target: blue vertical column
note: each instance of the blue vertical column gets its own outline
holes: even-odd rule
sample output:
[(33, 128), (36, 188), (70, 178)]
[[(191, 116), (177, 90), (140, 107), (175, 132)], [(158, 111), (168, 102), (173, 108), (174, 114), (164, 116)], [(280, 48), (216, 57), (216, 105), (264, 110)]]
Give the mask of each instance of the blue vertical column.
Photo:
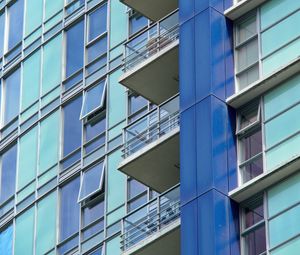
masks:
[(224, 17), (223, 12), (231, 3), (226, 0), (179, 0), (180, 24), (180, 68), (181, 122), (180, 145), (181, 185), (182, 220), (181, 227), (181, 254), (186, 255), (235, 255), (240, 254), (239, 239), (238, 205), (228, 197), (228, 192), (237, 186), (236, 169), (235, 118), (235, 111), (226, 105), (226, 98), (234, 93), (232, 34), (232, 23)]

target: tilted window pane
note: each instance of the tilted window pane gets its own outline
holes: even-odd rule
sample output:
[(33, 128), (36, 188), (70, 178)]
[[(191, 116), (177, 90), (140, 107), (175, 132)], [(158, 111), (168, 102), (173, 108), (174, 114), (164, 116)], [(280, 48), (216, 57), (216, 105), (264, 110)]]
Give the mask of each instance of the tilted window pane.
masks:
[(88, 197), (103, 188), (104, 176), (104, 171), (105, 165), (103, 160), (102, 162), (85, 171), (83, 174), (81, 184), (80, 193), (78, 199), (80, 201)]
[(0, 254), (7, 255), (12, 255), (13, 236), (13, 226), (11, 225), (7, 227), (4, 230), (0, 231)]
[(106, 81), (103, 81), (98, 84), (85, 92), (85, 97), (84, 97), (82, 109), (81, 114), (81, 118), (83, 118), (87, 116), (87, 115), (104, 106), (105, 97), (106, 87)]
[(22, 111), (28, 107), (37, 100), (38, 100), (39, 96), (40, 87), (40, 80), (41, 51), (39, 50), (32, 55), (24, 61), (23, 70), (22, 94), (21, 107)]
[(24, 255), (24, 250), (28, 254), (33, 254), (34, 232), (34, 226), (35, 214), (34, 207), (31, 207), (31, 208), (27, 210), (23, 213), (16, 219), (15, 232), (14, 253), (14, 255)]
[(60, 10), (62, 10), (64, 2), (63, 0), (54, 0), (56, 1), (50, 0), (45, 0), (45, 20), (47, 20)]
[(91, 13), (90, 15), (89, 13), (89, 41), (93, 40), (94, 39), (98, 36), (105, 32), (107, 29), (107, 4), (105, 4), (99, 8)]
[(56, 163), (58, 162), (59, 144), (59, 124), (60, 116), (58, 111), (55, 112), (41, 122), (40, 131), (40, 146), (39, 151), (40, 149), (39, 158), (39, 174), (40, 174), (47, 170), (51, 167)]
[(60, 199), (60, 233), (59, 240), (61, 241), (65, 239), (75, 233), (78, 232), (79, 228), (79, 205), (77, 202), (80, 183), (79, 177), (76, 178), (61, 188)]
[(3, 14), (0, 14), (0, 57), (4, 56), (3, 55), (4, 47), (4, 43), (5, 27), (5, 13), (1, 13)]
[(1, 158), (2, 162), (1, 169), (1, 177), (0, 196), (0, 203), (4, 202), (5, 201), (15, 193), (16, 174), (17, 156), (17, 145), (15, 145), (3, 153)]
[(37, 153), (38, 131), (38, 127), (36, 126), (23, 136), (20, 139), (19, 147), (18, 174), (18, 190), (20, 189), (30, 182), (36, 177), (37, 159)]
[(19, 114), (19, 108), (20, 88), (20, 68), (19, 68), (7, 77), (4, 82), (5, 90), (4, 98), (5, 104), (4, 120), (4, 124), (6, 124), (9, 122)]
[[(80, 120), (80, 113), (82, 101), (82, 97), (79, 97), (69, 103), (63, 108), (64, 114), (64, 139), (63, 152), (63, 156), (67, 155), (76, 149), (81, 146), (82, 124)], [(72, 132), (69, 131), (72, 130)]]
[[(62, 57), (62, 36), (58, 35), (44, 46), (43, 57), (42, 81), (42, 93), (43, 95), (52, 89), (56, 86), (60, 84), (61, 80)], [(51, 70), (51, 72), (48, 71)]]
[(37, 224), (36, 229), (37, 233), (36, 238), (36, 255), (43, 255), (48, 251), (55, 246), (56, 238), (56, 212), (57, 196), (55, 191), (37, 203)]
[(41, 25), (43, 16), (43, 0), (26, 0), (26, 5), (25, 24), (25, 36), (29, 35), (32, 32)]
[(21, 42), (23, 34), (23, 21), (24, 5), (23, 0), (18, 0), (18, 1), (11, 6), (10, 6), (8, 10), (9, 24), (8, 43), (8, 50), (12, 49), (14, 47), (20, 42)]
[(102, 55), (107, 52), (107, 37), (105, 34), (105, 36), (93, 43), (92, 45), (88, 46), (87, 51), (88, 63), (89, 63), (98, 57)]
[(83, 67), (84, 37), (84, 23), (85, 22), (81, 21), (76, 24), (66, 31), (66, 77), (68, 77)]

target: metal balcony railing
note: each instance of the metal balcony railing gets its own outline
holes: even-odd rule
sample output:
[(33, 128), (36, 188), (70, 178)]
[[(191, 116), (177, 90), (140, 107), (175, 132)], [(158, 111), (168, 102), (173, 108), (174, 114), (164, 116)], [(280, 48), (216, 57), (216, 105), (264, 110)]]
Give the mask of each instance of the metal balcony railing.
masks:
[(179, 126), (179, 122), (180, 118), (179, 113), (179, 95), (174, 96), (159, 106), (140, 118), (135, 121), (124, 128), (123, 133), (123, 141), (124, 145), (123, 150), (123, 158), (126, 158), (144, 147), (150, 143), (155, 141), (161, 137), (167, 134)]
[(178, 183), (177, 185), (172, 188), (146, 204), (130, 213), (122, 219), (122, 224), (121, 247), (122, 251), (126, 251), (143, 240), (162, 229), (166, 227), (180, 218), (180, 187)]
[(128, 41), (125, 45), (125, 49), (124, 68), (125, 72), (133, 68), (139, 64), (163, 49), (179, 38), (179, 31), (178, 10), (176, 10), (144, 31), (140, 33)]

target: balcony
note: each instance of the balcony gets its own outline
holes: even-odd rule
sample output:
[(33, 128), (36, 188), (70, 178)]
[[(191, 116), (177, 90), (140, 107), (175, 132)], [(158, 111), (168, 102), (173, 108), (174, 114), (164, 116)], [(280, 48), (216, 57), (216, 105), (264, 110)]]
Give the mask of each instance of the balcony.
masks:
[(137, 11), (148, 18), (153, 21), (157, 21), (165, 16), (169, 13), (178, 8), (178, 0), (148, 0), (120, 0), (122, 3)]
[(129, 255), (133, 254), (138, 255), (151, 255), (155, 254), (160, 255), (160, 254), (167, 255), (180, 255), (180, 186), (177, 185), (159, 196), (126, 216), (122, 220), (121, 248), (123, 252), (122, 255)]
[(179, 95), (176, 95), (144, 116), (143, 116), (124, 128), (123, 135), (124, 142), (123, 155), (124, 159), (119, 166), (119, 170), (159, 192), (162, 192), (173, 186), (179, 182)]
[(160, 104), (177, 93), (179, 89), (178, 74), (178, 54), (179, 36), (178, 15), (178, 11), (176, 11), (150, 27), (146, 30), (129, 40), (125, 45), (124, 72), (119, 81), (123, 85), (133, 91), (141, 95), (156, 104)]

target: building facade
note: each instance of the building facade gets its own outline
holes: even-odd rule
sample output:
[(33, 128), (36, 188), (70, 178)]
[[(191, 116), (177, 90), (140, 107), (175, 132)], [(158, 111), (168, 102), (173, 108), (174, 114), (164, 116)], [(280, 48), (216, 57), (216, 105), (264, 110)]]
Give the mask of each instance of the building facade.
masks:
[(298, 145), (300, 138), (300, 80), (300, 2), (294, 0), (50, 0), (0, 0), (0, 254), (9, 255), (188, 255), (300, 255), (300, 150)]

